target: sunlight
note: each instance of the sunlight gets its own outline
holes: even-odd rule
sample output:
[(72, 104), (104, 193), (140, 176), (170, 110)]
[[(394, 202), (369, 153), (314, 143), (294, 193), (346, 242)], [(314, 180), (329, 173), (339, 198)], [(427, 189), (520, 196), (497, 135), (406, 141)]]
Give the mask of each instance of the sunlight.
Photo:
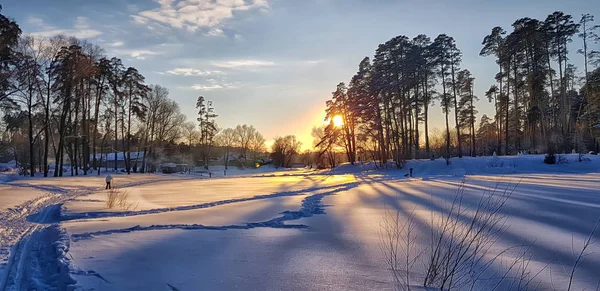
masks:
[(344, 125), (344, 121), (342, 117), (343, 116), (337, 115), (335, 116), (334, 116), (332, 120), (335, 127), (340, 127)]

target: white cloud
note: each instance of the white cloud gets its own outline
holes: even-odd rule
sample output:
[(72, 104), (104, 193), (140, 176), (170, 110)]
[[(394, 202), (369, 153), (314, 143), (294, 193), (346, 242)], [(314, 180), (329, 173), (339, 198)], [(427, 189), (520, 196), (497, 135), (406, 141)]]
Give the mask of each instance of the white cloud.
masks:
[(29, 16), (26, 21), (27, 21), (27, 23), (34, 25), (39, 26), (41, 27), (45, 25), (43, 19), (37, 17), (31, 16)]
[(239, 41), (244, 40), (244, 37), (243, 36), (239, 34), (235, 34), (234, 37), (234, 39)]
[(120, 47), (124, 45), (124, 42), (120, 41), (116, 41), (108, 44), (112, 47)]
[(214, 90), (218, 89), (222, 89), (226, 88), (221, 85), (217, 84), (206, 85), (196, 84), (194, 85), (192, 85), (191, 88), (195, 90), (206, 91)]
[(219, 75), (224, 73), (220, 71), (204, 71), (192, 68), (174, 68), (176, 69), (169, 70), (164, 73), (171, 75), (186, 76), (206, 76)]
[(143, 60), (148, 56), (153, 55), (157, 55), (158, 53), (157, 52), (143, 49), (120, 49), (118, 50), (114, 50), (113, 52), (118, 55), (125, 55), (136, 59)]
[(26, 22), (33, 24), (37, 26), (42, 30), (30, 33), (34, 36), (48, 37), (52, 37), (57, 35), (61, 35), (72, 36), (82, 39), (95, 38), (103, 33), (101, 31), (90, 28), (87, 18), (83, 17), (78, 17), (74, 23), (73, 28), (69, 29), (60, 29), (55, 27), (51, 25), (46, 24), (41, 18), (33, 17), (29, 17)]
[(206, 35), (211, 36), (224, 36), (224, 31), (221, 29), (218, 28), (214, 28), (210, 30), (206, 33)]
[(253, 9), (265, 9), (269, 7), (266, 0), (216, 0), (212, 1), (202, 0), (154, 0), (161, 6), (155, 9), (142, 11), (135, 15), (131, 15), (135, 22), (141, 24), (146, 24), (151, 21), (177, 28), (185, 29), (191, 31), (195, 31), (200, 28), (210, 28), (217, 27), (226, 20), (233, 18), (234, 11), (245, 11)]
[(232, 69), (254, 69), (258, 68), (275, 66), (275, 63), (271, 61), (257, 60), (231, 60), (218, 62), (213, 63), (214, 66), (223, 68)]
[(204, 83), (198, 84), (194, 84), (186, 88), (190, 89), (202, 91), (219, 90), (232, 89), (239, 88), (239, 82), (229, 83), (211, 78), (208, 79), (206, 79)]

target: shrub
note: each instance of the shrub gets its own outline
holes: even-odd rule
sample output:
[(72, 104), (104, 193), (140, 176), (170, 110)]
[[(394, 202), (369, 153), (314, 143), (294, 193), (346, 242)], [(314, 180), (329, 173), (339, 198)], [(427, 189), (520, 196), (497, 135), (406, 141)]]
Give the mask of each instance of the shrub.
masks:
[[(433, 210), (431, 220), (427, 225), (429, 230), (421, 231), (418, 226), (427, 222), (415, 214), (415, 209), (405, 217), (401, 217), (400, 210), (393, 213), (386, 208), (385, 216), (380, 226), (379, 239), (385, 262), (391, 274), (395, 290), (401, 291), (420, 290), (438, 290), (442, 291), (465, 290), (516, 290), (538, 290), (541, 283), (536, 278), (550, 266), (550, 262), (538, 269), (530, 265), (533, 259), (533, 245), (525, 244), (497, 250), (497, 243), (507, 228), (506, 221), (508, 217), (501, 210), (518, 185), (507, 185), (504, 189), (500, 189), (499, 185), (481, 195), (479, 202), (472, 206), (463, 199), (465, 186), (463, 182), (459, 187), (451, 203), (434, 219)], [(576, 248), (573, 241), (571, 248), (574, 263), (564, 270), (568, 276), (568, 282), (562, 282), (565, 286), (559, 290), (572, 291), (577, 271), (587, 256), (592, 254), (590, 249), (600, 225), (600, 217), (580, 248)], [(494, 264), (503, 264), (502, 269), (492, 270)], [(425, 246), (419, 243), (424, 236)], [(552, 283), (552, 273), (550, 268), (549, 276)], [(508, 255), (508, 262), (502, 257)]]
[(569, 162), (569, 161), (566, 156), (562, 155), (559, 155), (556, 161), (557, 164), (568, 164)]
[(549, 153), (545, 155), (544, 162), (546, 164), (556, 164), (556, 157), (554, 153)]
[(106, 194), (106, 201), (105, 201), (107, 208), (112, 209), (118, 207), (127, 211), (132, 210), (136, 210), (139, 204), (140, 203), (128, 203), (128, 191), (121, 191), (118, 189), (113, 188), (108, 190)]

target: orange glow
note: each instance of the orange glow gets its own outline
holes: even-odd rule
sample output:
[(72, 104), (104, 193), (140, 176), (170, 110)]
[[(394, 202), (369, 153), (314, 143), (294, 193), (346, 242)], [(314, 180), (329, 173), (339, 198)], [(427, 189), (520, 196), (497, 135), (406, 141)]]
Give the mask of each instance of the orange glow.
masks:
[(344, 122), (343, 118), (341, 117), (343, 116), (337, 115), (335, 116), (334, 116), (332, 120), (335, 127), (339, 127), (343, 126)]

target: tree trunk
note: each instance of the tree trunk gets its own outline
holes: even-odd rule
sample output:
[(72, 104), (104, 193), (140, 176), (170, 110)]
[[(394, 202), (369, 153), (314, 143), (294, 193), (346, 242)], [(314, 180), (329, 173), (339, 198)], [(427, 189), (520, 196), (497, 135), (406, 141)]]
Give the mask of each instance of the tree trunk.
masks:
[(425, 139), (425, 143), (427, 158), (431, 158), (430, 147), (429, 138), (428, 125), (428, 121), (429, 101), (429, 97), (427, 87), (427, 78), (426, 76), (424, 83), (424, 121)]
[(462, 139), (460, 131), (460, 126), (458, 116), (457, 94), (456, 92), (455, 71), (454, 61), (452, 61), (451, 66), (451, 73), (453, 92), (454, 111), (456, 128), (457, 135), (458, 157), (462, 159), (462, 145), (461, 141)]
[(114, 170), (116, 173), (117, 169), (117, 165), (118, 159), (117, 160), (118, 151), (117, 153), (118, 141), (118, 94), (116, 90), (113, 90), (115, 95), (114, 98), (114, 107), (115, 123), (114, 144), (113, 153), (114, 151)]
[(505, 133), (505, 155), (509, 155), (508, 145), (509, 143), (509, 112), (510, 96), (509, 98), (510, 90), (510, 59), (508, 64), (507, 71), (507, 87), (505, 97), (505, 128), (504, 127)]

